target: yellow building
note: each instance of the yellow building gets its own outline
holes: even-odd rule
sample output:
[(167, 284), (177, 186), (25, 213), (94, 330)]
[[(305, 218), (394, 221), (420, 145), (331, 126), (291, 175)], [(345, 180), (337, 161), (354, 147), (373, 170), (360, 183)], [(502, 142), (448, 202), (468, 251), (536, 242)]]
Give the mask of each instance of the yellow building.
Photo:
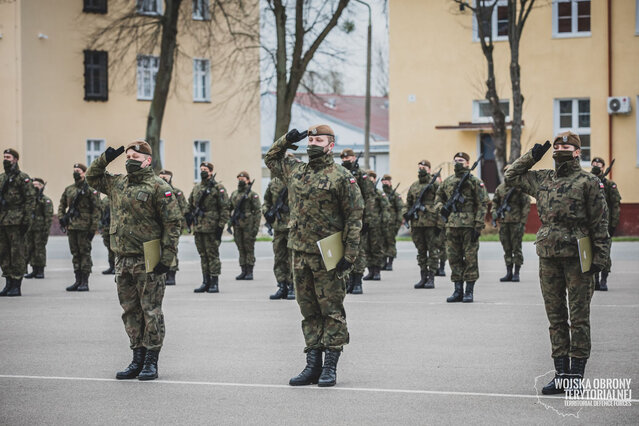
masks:
[[(20, 154), (20, 168), (33, 177), (41, 177), (48, 183), (45, 192), (57, 203), (64, 188), (73, 182), (72, 167), (75, 162), (89, 163), (108, 146), (117, 147), (144, 136), (159, 54), (159, 46), (152, 51), (133, 51), (117, 65), (112, 64), (115, 52), (86, 51), (92, 31), (123, 13), (116, 8), (126, 5), (133, 10), (136, 1), (108, 0), (16, 0), (0, 4), (0, 148), (16, 148)], [(210, 161), (215, 165), (216, 178), (230, 190), (236, 188), (236, 174), (245, 169), (253, 176), (260, 177), (259, 91), (237, 90), (248, 87), (249, 79), (260, 73), (258, 52), (254, 51), (241, 69), (231, 75), (223, 70), (219, 58), (178, 56), (163, 122), (161, 155), (164, 167), (174, 172), (174, 184), (189, 194), (194, 182), (199, 181), (199, 162)], [(208, 1), (183, 1), (181, 12), (192, 27), (212, 25), (206, 9), (193, 9), (193, 5), (206, 6)], [(137, 2), (140, 14), (152, 15), (163, 12), (164, 0), (143, 0)], [(183, 52), (196, 52), (196, 39), (178, 27), (178, 43)], [(124, 154), (108, 167), (115, 172), (124, 172)], [(255, 0), (254, 19), (259, 20), (257, 4)], [(228, 100), (235, 91), (243, 96)], [(259, 178), (254, 189), (259, 190)]]
[[(621, 232), (639, 234), (639, 110), (639, 0), (612, 1), (555, 0), (546, 2), (538, 1), (525, 26), (520, 46), (521, 84), (524, 97), (522, 153), (562, 131), (570, 129), (580, 134), (583, 142), (584, 167), (590, 169), (589, 159), (595, 156), (603, 157), (608, 164), (616, 157), (612, 179), (617, 183), (623, 198)], [(473, 13), (467, 8), (463, 11), (451, 0), (391, 0), (389, 7), (390, 47), (390, 109), (391, 171), (395, 181), (410, 182), (416, 180), (418, 160), (426, 158), (436, 167), (444, 166), (443, 175), (453, 173), (450, 164), (454, 152), (465, 151), (475, 160), (482, 151), (488, 159), (478, 174), (489, 184), (496, 171), (490, 162), (492, 144), (490, 120), (484, 110), (486, 63), (477, 39)], [(492, 20), (497, 89), (506, 109), (512, 115), (512, 98), (509, 71), (510, 53), (504, 20), (506, 1), (500, 0)], [(631, 113), (608, 113), (609, 96), (623, 97), (631, 106)], [(536, 168), (553, 168), (551, 156), (547, 154)]]

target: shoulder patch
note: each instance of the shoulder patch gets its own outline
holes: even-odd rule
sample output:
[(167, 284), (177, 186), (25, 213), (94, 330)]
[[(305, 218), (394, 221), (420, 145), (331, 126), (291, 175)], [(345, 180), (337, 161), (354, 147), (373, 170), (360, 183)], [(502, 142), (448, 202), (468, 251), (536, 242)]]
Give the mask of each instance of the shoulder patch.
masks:
[(617, 188), (617, 186), (618, 185), (614, 184), (613, 183), (612, 188)]
[(221, 188), (220, 191), (222, 193), (226, 192), (225, 191), (224, 188)]
[(599, 182), (599, 187), (603, 189), (604, 188), (604, 184), (601, 182)]
[(172, 192), (170, 191), (166, 191), (164, 194), (167, 198), (172, 196)]
[(46, 202), (47, 203), (49, 203), (50, 205), (51, 201), (52, 200), (47, 199)]
[(93, 194), (96, 195), (98, 194), (98, 191), (97, 190), (93, 190)]
[(349, 180), (351, 184), (355, 184), (356, 183), (356, 179), (352, 177), (350, 178), (349, 179)]
[(25, 178), (24, 182), (26, 183), (30, 182), (30, 178)]
[(481, 188), (482, 187), (484, 187), (485, 186), (482, 180), (480, 183)]
[(256, 193), (253, 198), (258, 198), (258, 196)]
[(182, 195), (182, 192), (178, 192), (177, 195), (180, 196)]

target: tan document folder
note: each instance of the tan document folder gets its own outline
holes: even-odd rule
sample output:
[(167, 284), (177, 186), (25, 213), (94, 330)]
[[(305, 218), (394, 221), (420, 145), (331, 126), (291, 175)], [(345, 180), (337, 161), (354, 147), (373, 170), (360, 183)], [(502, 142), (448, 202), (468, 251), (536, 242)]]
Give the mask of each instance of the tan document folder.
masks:
[(581, 267), (581, 272), (584, 273), (588, 272), (591, 268), (592, 262), (592, 248), (591, 241), (590, 237), (584, 237), (577, 240)]
[(160, 239), (156, 239), (143, 243), (143, 247), (146, 273), (151, 273), (160, 260), (161, 252)]
[(342, 232), (340, 231), (323, 239), (318, 241), (317, 243), (327, 271), (330, 271), (334, 269), (343, 256), (344, 250), (342, 239)]

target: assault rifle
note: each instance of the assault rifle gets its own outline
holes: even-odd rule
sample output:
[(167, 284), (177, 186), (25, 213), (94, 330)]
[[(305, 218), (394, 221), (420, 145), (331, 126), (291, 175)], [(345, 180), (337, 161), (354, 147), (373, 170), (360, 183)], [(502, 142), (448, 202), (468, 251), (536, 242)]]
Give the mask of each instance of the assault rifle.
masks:
[(204, 213), (203, 204), (207, 196), (210, 195), (216, 183), (215, 179), (216, 173), (211, 176), (207, 182), (206, 188), (204, 192), (198, 200), (197, 204), (193, 210), (185, 215), (185, 220), (187, 224), (187, 229), (190, 234), (192, 225), (197, 225), (199, 218), (203, 217)]
[(406, 227), (409, 228), (409, 221), (418, 219), (418, 212), (425, 211), (425, 206), (423, 203), (423, 199), (425, 195), (433, 186), (437, 179), (441, 175), (441, 167), (435, 174), (431, 180), (421, 191), (418, 196), (413, 205), (403, 216), (405, 223)]
[(457, 184), (454, 191), (452, 195), (446, 203), (442, 208), (440, 213), (442, 218), (444, 222), (447, 222), (448, 218), (452, 212), (457, 212), (458, 210), (457, 203), (464, 203), (465, 199), (461, 193), (461, 189), (464, 184), (470, 177), (472, 172), (480, 162), (484, 158), (482, 153), (477, 160), (473, 165), (468, 172), (465, 173)]
[(77, 192), (72, 201), (66, 213), (62, 217), (59, 221), (62, 232), (66, 233), (68, 227), (74, 219), (80, 216), (80, 212), (78, 208), (79, 201), (81, 196), (89, 193), (89, 188), (88, 184), (85, 180), (83, 185), (81, 189)]
[(230, 218), (229, 223), (227, 230), (231, 235), (233, 234), (231, 226), (236, 226), (240, 223), (238, 222), (245, 217), (244, 205), (251, 191), (252, 186), (255, 180), (250, 182), (246, 191), (239, 200), (237, 205), (233, 211)]
[(603, 174), (602, 178), (605, 178), (610, 172), (613, 165), (615, 161), (615, 159), (613, 159), (610, 164), (608, 168), (607, 168)]
[(363, 153), (363, 151), (360, 151), (360, 152), (356, 158), (356, 159), (353, 164), (350, 171), (352, 175), (356, 176), (357, 172), (357, 171), (359, 168), (359, 160), (361, 157)]
[[(506, 194), (501, 204), (495, 212), (497, 219), (504, 219), (506, 212), (511, 212), (511, 207), (509, 203), (511, 196), (515, 189), (513, 186)], [(496, 219), (493, 219), (492, 222), (493, 227), (496, 227)]]
[(272, 225), (275, 221), (275, 219), (281, 220), (281, 212), (287, 213), (289, 210), (288, 206), (284, 205), (288, 195), (288, 187), (283, 188), (279, 194), (275, 204), (271, 208), (265, 212), (264, 216), (266, 221), (266, 225), (269, 235), (273, 236), (273, 230)]

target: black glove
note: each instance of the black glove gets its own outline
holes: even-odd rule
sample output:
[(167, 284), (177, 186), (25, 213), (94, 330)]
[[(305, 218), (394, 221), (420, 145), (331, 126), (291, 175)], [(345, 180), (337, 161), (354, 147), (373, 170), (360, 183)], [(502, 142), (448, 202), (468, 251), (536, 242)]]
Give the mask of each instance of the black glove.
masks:
[(587, 272), (590, 274), (596, 274), (602, 271), (603, 268), (600, 266), (593, 263), (591, 266), (590, 270)]
[(538, 162), (550, 148), (551, 144), (548, 140), (544, 143), (543, 147), (541, 144), (536, 143), (532, 149), (532, 155), (535, 162)]
[(451, 213), (451, 210), (447, 209), (446, 207), (442, 207), (440, 211), (440, 215), (446, 220), (447, 220)]
[(481, 230), (475, 229), (473, 229), (471, 238), (472, 242), (476, 242), (478, 241), (481, 234)]
[(304, 131), (300, 133), (297, 129), (291, 129), (286, 135), (286, 140), (288, 144), (291, 149), (296, 150), (298, 149), (298, 146), (294, 145), (296, 143), (302, 140), (307, 137), (308, 131)]
[(157, 275), (159, 275), (167, 273), (170, 269), (170, 267), (165, 265), (161, 262), (157, 264), (153, 270), (153, 273)]
[(194, 222), (194, 218), (192, 213), (191, 212), (187, 212), (184, 217), (185, 217), (185, 220), (188, 227), (190, 227), (192, 226)]
[(269, 210), (264, 213), (264, 217), (267, 223), (271, 224), (274, 223), (275, 219), (275, 214), (274, 214)]
[(108, 164), (124, 152), (124, 146), (120, 146), (117, 150), (111, 147), (108, 147), (105, 152), (105, 158)]
[(342, 257), (338, 263), (337, 262), (336, 269), (338, 273), (340, 273), (345, 271), (352, 267), (353, 264), (347, 260), (346, 259), (345, 257)]
[(609, 236), (612, 237), (614, 234), (616, 230), (616, 227), (609, 227), (608, 232), (609, 232)]
[(87, 238), (89, 242), (93, 242), (92, 241), (95, 235), (95, 231), (88, 231)]
[(64, 216), (62, 216), (59, 220), (60, 227), (63, 228), (67, 228), (68, 224), (68, 219)]
[(218, 226), (216, 230), (215, 235), (216, 239), (219, 241), (221, 240), (224, 229), (225, 228), (221, 227)]

